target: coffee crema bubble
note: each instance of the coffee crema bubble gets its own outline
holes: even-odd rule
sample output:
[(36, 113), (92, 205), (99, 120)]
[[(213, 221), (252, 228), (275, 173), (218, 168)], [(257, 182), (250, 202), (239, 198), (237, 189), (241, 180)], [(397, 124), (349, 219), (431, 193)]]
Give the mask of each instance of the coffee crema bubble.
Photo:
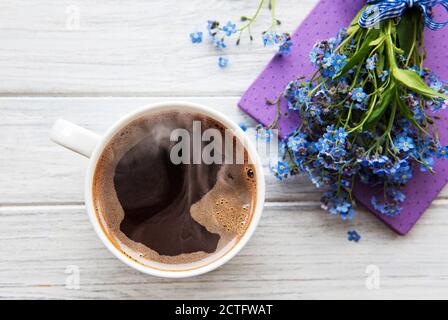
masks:
[[(93, 196), (96, 213), (104, 231), (113, 244), (129, 257), (145, 265), (171, 265), (177, 265), (208, 261), (223, 255), (236, 243), (246, 231), (255, 209), (256, 197), (256, 168), (250, 163), (248, 154), (238, 139), (232, 135), (234, 153), (240, 146), (244, 152), (244, 162), (240, 164), (204, 164), (174, 164), (170, 157), (170, 151), (178, 141), (170, 141), (171, 131), (181, 128), (192, 134), (194, 121), (200, 121), (202, 132), (209, 128), (219, 129), (224, 138), (225, 127), (217, 121), (203, 115), (178, 111), (169, 111), (148, 115), (129, 124), (114, 136), (101, 155), (95, 170), (93, 185)], [(208, 143), (201, 140), (202, 148)], [(216, 151), (224, 153), (224, 149)]]

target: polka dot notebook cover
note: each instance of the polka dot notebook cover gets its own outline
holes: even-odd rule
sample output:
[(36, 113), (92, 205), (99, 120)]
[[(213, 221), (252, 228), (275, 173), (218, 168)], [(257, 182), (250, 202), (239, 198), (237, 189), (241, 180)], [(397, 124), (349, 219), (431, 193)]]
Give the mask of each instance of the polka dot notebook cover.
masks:
[[(294, 33), (292, 37), (294, 44), (291, 55), (287, 56), (276, 55), (242, 97), (238, 106), (259, 122), (265, 125), (270, 124), (275, 116), (275, 107), (266, 104), (266, 99), (274, 100), (283, 90), (289, 81), (300, 75), (310, 75), (314, 71), (308, 56), (314, 44), (319, 40), (334, 37), (340, 28), (348, 25), (365, 3), (365, 0), (321, 0)], [(356, 199), (396, 232), (402, 235), (407, 234), (448, 181), (448, 162), (444, 161), (436, 161), (435, 169), (436, 174), (423, 173), (415, 169), (413, 178), (404, 190), (408, 196), (400, 214), (395, 217), (388, 217), (375, 212), (370, 203), (370, 199), (377, 191), (359, 182), (354, 191)], [(436, 72), (442, 80), (448, 81), (448, 27), (438, 31), (425, 30), (425, 43), (427, 54), (426, 65)], [(279, 129), (281, 137), (285, 137), (296, 127), (299, 120), (298, 114), (291, 114), (284, 116), (279, 120)], [(439, 114), (442, 119), (438, 122), (441, 144), (448, 144), (448, 110)], [(287, 110), (286, 103), (283, 99), (281, 107), (283, 111)]]

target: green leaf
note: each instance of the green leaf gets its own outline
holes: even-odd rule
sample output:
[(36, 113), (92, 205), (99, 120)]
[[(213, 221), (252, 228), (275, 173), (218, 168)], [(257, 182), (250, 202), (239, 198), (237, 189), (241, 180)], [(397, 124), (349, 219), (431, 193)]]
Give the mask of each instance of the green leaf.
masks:
[(421, 94), (427, 97), (438, 97), (444, 99), (448, 99), (448, 96), (442, 94), (430, 88), (426, 84), (419, 75), (415, 72), (411, 70), (406, 70), (397, 68), (393, 68), (392, 73), (393, 77), (405, 86), (420, 94)]
[(358, 23), (359, 19), (361, 15), (367, 7), (367, 5), (362, 9), (361, 9), (352, 21), (348, 29), (347, 30), (347, 34), (351, 34), (354, 32), (358, 31), (360, 28), (359, 24)]
[(392, 83), (386, 91), (384, 91), (382, 95), (380, 100), (366, 122), (367, 124), (368, 125), (373, 123), (383, 115), (390, 103), (394, 95), (395, 91), (395, 85), (392, 81)]
[(338, 74), (337, 74), (333, 77), (336, 79), (344, 75), (349, 71), (355, 66), (361, 63), (369, 54), (371, 50), (372, 49), (370, 44), (374, 41), (376, 41), (378, 37), (379, 33), (379, 30), (374, 29), (370, 29), (368, 32), (363, 44), (355, 54), (351, 57)]
[(385, 41), (385, 36), (383, 35), (374, 40), (369, 43), (369, 46), (377, 46), (381, 44), (381, 43)]
[(396, 97), (398, 108), (400, 113), (413, 124), (421, 130), (422, 132), (427, 133), (427, 131), (423, 128), (421, 126), (415, 119), (409, 108), (397, 94)]
[(376, 70), (378, 76), (381, 75), (385, 67), (385, 55), (383, 54), (384, 52), (384, 46), (383, 46), (379, 48), (377, 52), (378, 52), (378, 58)]
[(360, 25), (359, 27), (358, 23), (354, 23), (356, 24), (352, 24), (347, 30), (347, 34), (350, 35), (360, 30)]
[(397, 35), (400, 48), (404, 51), (404, 54), (407, 58), (416, 40), (415, 37), (416, 37), (415, 32), (415, 27), (418, 22), (416, 18), (416, 13), (413, 11), (405, 11), (404, 15), (403, 15), (397, 28)]

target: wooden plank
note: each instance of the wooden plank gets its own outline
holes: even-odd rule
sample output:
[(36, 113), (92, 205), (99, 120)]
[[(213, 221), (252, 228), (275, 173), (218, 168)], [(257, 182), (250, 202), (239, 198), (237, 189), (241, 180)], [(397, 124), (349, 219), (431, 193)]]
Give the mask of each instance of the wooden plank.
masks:
[[(0, 121), (1, 138), (3, 151), (0, 155), (0, 172), (2, 172), (2, 182), (0, 182), (0, 204), (27, 204), (44, 203), (48, 204), (69, 203), (82, 203), (84, 178), (87, 164), (87, 160), (49, 141), (49, 131), (54, 121), (59, 118), (63, 118), (98, 132), (103, 132), (124, 114), (146, 104), (172, 99), (173, 98), (157, 98), (4, 98), (0, 99), (1, 116)], [(280, 183), (266, 169), (267, 185), (267, 201), (286, 201), (315, 200), (319, 198), (319, 194), (304, 177), (298, 177), (286, 182)], [(237, 98), (207, 98), (185, 98), (181, 99), (205, 104), (228, 115), (237, 123), (243, 121), (249, 125), (254, 126), (254, 122), (236, 107)]]
[[(38, 4), (20, 0), (0, 3), (0, 28), (4, 46), (0, 53), (0, 63), (3, 79), (0, 83), (0, 96), (20, 96), (0, 99), (0, 123), (2, 150), (0, 154), (0, 242), (0, 298), (157, 298), (161, 299), (240, 298), (262, 299), (279, 298), (448, 298), (447, 204), (448, 188), (444, 190), (409, 235), (404, 238), (397, 236), (371, 215), (362, 210), (353, 222), (343, 222), (319, 209), (319, 193), (302, 176), (280, 184), (267, 172), (267, 203), (261, 223), (254, 237), (238, 256), (219, 270), (200, 277), (174, 281), (142, 275), (122, 264), (103, 247), (89, 224), (83, 205), (83, 181), (87, 160), (51, 143), (47, 137), (53, 120), (62, 117), (101, 133), (122, 115), (142, 105), (175, 97), (202, 103), (226, 113), (234, 120), (256, 124), (236, 108), (238, 97), (271, 58), (273, 51), (262, 47), (260, 41), (219, 53), (206, 44), (195, 46), (190, 43), (188, 33), (202, 27), (207, 19), (237, 19), (239, 15), (252, 13), (258, 1), (173, 1), (112, 1), (60, 1), (42, 0)], [(318, 0), (284, 0), (279, 3), (278, 17), (283, 20), (282, 31), (292, 31)], [(78, 266), (81, 273), (80, 290), (70, 290), (65, 286), (67, 266)], [(366, 288), (367, 266), (379, 267), (380, 287), (376, 291)], [(357, 244), (346, 241), (346, 231), (356, 228), (363, 237)], [(221, 71), (216, 65), (217, 57), (224, 54), (230, 58), (230, 67)], [(74, 16), (79, 11), (80, 28), (66, 26)], [(257, 36), (267, 27), (263, 22), (253, 28)], [(269, 12), (263, 10), (261, 21), (269, 22)], [(49, 96), (40, 98), (26, 98), (26, 96)], [(195, 95), (202, 98), (181, 98)]]
[[(51, 142), (48, 137), (52, 123), (59, 118), (64, 118), (98, 132), (103, 132), (123, 115), (143, 105), (173, 98), (142, 98), (0, 98), (0, 106), (2, 113), (0, 120), (0, 129), (2, 133), (2, 143), (4, 152), (0, 153), (0, 171), (3, 177), (0, 187), (0, 204), (41, 204), (82, 203), (84, 178), (87, 160)], [(304, 176), (295, 177), (282, 182), (278, 181), (267, 168), (267, 159), (265, 159), (267, 190), (267, 201), (315, 201), (319, 199), (321, 191), (315, 189)], [(236, 107), (237, 98), (226, 98), (204, 97), (202, 98), (179, 98), (185, 100), (204, 104), (228, 115), (237, 123), (242, 121), (253, 127), (255, 123)], [(448, 195), (448, 188), (444, 188), (439, 197), (445, 199)]]
[[(206, 20), (217, 19), (225, 22), (229, 19), (238, 20), (241, 14), (251, 16), (255, 11), (258, 1), (237, 1), (203, 0), (179, 1), (175, 0), (155, 1), (135, 0), (130, 4), (125, 1), (60, 1), (44, 0), (37, 3), (21, 0), (0, 3), (0, 26), (3, 48), (0, 52), (0, 67), (3, 79), (0, 83), (0, 94), (7, 95), (142, 95), (148, 96), (173, 95), (239, 95), (253, 80), (273, 55), (274, 49), (263, 48), (260, 34), (270, 26), (270, 13), (267, 8), (262, 10), (259, 23), (254, 24), (253, 30), (256, 40), (251, 46), (246, 36), (238, 48), (234, 48), (235, 37), (228, 50), (221, 52), (214, 49), (207, 39), (203, 45), (194, 45), (190, 42), (189, 32), (205, 29)], [(317, 2), (317, 0), (284, 0), (278, 3), (277, 15), (282, 21), (281, 31), (293, 31)], [(219, 70), (217, 60), (220, 55), (226, 55), (231, 61), (227, 70)]]
[[(405, 238), (397, 236), (369, 214), (363, 212), (351, 223), (342, 223), (335, 217), (322, 212), (317, 202), (301, 203), (267, 203), (260, 225), (254, 236), (241, 253), (227, 264), (214, 272), (195, 278), (180, 280), (167, 280), (144, 275), (130, 269), (115, 258), (103, 247), (90, 225), (83, 206), (0, 207), (0, 220), (1, 259), (0, 264), (0, 298), (80, 298), (153, 299), (248, 298), (252, 299), (289, 298), (429, 298), (448, 298), (448, 217), (445, 213), (447, 200), (436, 200), (417, 227)], [(80, 273), (80, 290), (69, 290), (65, 285), (68, 275), (64, 272), (68, 266), (78, 266)], [(379, 289), (371, 290), (366, 287), (367, 274), (365, 269), (370, 265), (378, 266), (380, 273)], [(359, 243), (347, 242), (346, 233), (349, 228), (356, 228), (363, 237)]]

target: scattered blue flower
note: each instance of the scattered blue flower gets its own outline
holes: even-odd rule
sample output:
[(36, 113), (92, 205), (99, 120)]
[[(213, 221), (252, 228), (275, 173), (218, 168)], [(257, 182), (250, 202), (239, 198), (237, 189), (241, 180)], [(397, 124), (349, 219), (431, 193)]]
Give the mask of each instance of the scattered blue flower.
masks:
[(366, 69), (370, 70), (374, 70), (376, 67), (377, 58), (377, 54), (375, 54), (375, 55), (371, 57), (366, 60)]
[(240, 121), (239, 126), (243, 131), (247, 131), (248, 127), (247, 126), (244, 122), (241, 122)]
[(383, 82), (386, 81), (386, 80), (389, 75), (389, 71), (387, 70), (383, 70), (380, 75), (380, 78)]
[(229, 60), (227, 58), (223, 57), (219, 57), (218, 60), (218, 64), (220, 68), (225, 68), (228, 64)]
[(386, 191), (387, 196), (393, 200), (393, 201), (400, 202), (404, 202), (405, 198), (406, 198), (405, 194), (396, 188), (392, 187), (388, 187)]
[(311, 98), (308, 96), (309, 92), (308, 88), (301, 85), (299, 81), (291, 81), (288, 85), (285, 91), (284, 95), (287, 101), (288, 107), (291, 110), (299, 110), (303, 106), (308, 107), (309, 103), (311, 102)]
[(365, 105), (361, 103), (355, 103), (351, 104), (351, 107), (356, 110), (365, 110), (367, 109)]
[[(360, 46), (357, 39), (348, 40), (346, 30), (341, 30), (336, 37), (316, 43), (308, 56), (316, 71), (316, 75), (310, 79), (299, 77), (289, 83), (283, 93), (289, 112), (300, 115), (301, 123), (282, 146), (282, 161), (289, 165), (287, 170), (290, 175), (301, 172), (305, 173), (317, 188), (327, 187), (329, 189), (321, 197), (322, 208), (344, 220), (353, 218), (355, 210), (351, 192), (355, 181), (361, 180), (365, 184), (383, 186), (383, 199), (371, 198), (372, 205), (379, 213), (389, 216), (395, 216), (400, 212), (402, 203), (407, 200), (402, 188), (413, 176), (413, 170), (417, 168), (423, 171), (431, 171), (436, 158), (448, 158), (448, 147), (442, 147), (432, 129), (431, 114), (426, 111), (437, 111), (448, 107), (448, 100), (428, 97), (400, 87), (399, 93), (403, 106), (399, 106), (391, 128), (388, 127), (389, 109), (377, 119), (378, 123), (365, 123), (368, 108), (372, 107), (373, 97), (379, 98), (377, 90), (383, 90), (391, 76), (389, 70), (383, 70), (377, 55), (370, 57), (361, 65), (355, 66), (342, 76), (335, 78)], [(426, 69), (412, 67), (432, 89), (444, 95), (448, 94), (448, 84), (441, 81)], [(287, 37), (270, 32), (263, 34), (264, 45), (279, 45), (287, 41)], [(397, 64), (400, 68), (404, 68), (405, 56), (398, 56)], [(283, 179), (283, 171), (274, 166), (275, 174)], [(428, 128), (429, 134), (424, 134), (419, 127)], [(344, 50), (336, 50), (343, 41)], [(402, 110), (404, 105), (409, 111), (408, 115)], [(378, 78), (376, 85), (374, 76)]]
[(331, 149), (331, 155), (334, 159), (338, 160), (345, 156), (346, 154), (346, 153), (345, 149), (338, 147)]
[(379, 203), (375, 196), (372, 196), (371, 199), (371, 203), (373, 207), (376, 211), (381, 212), (383, 211), (385, 206), (383, 204)]
[(328, 153), (328, 152), (330, 149), (330, 141), (328, 139), (320, 138), (316, 144), (317, 149), (319, 152), (320, 153)]
[(278, 49), (279, 54), (284, 55), (289, 55), (291, 51), (293, 43), (290, 39), (287, 39), (279, 45), (279, 51)]
[(262, 36), (263, 41), (264, 45), (265, 46), (272, 45), (276, 44), (276, 34), (274, 32), (270, 31), (266, 32), (264, 32)]
[(423, 162), (420, 166), (420, 171), (423, 172), (427, 172), (432, 170), (435, 163), (435, 161), (434, 157), (430, 156), (427, 156), (422, 159)]
[(256, 129), (257, 133), (257, 139), (260, 138), (266, 141), (266, 142), (270, 142), (272, 134), (272, 133), (271, 129), (267, 128), (264, 128), (260, 125), (259, 127), (258, 125)]
[(219, 49), (225, 49), (227, 47), (224, 41), (224, 39), (213, 39), (213, 42), (216, 48)]
[(351, 230), (347, 232), (348, 237), (348, 241), (350, 241), (359, 242), (361, 238), (361, 237), (356, 230)]
[(391, 183), (399, 185), (403, 185), (407, 183), (412, 177), (413, 176), (412, 167), (407, 159), (402, 159), (397, 162), (394, 165), (390, 171), (389, 170), (388, 181)]
[(307, 139), (306, 141), (307, 136), (303, 133), (298, 134), (300, 135), (294, 136), (290, 136), (288, 140), (287, 145), (293, 152), (296, 152), (300, 150), (301, 149), (305, 149), (306, 151), (307, 145)]
[(351, 99), (360, 103), (364, 102), (365, 99), (367, 95), (364, 91), (363, 88), (356, 88), (352, 90), (351, 95)]
[(201, 32), (192, 32), (194, 33), (190, 33), (190, 36), (192, 43), (201, 43), (203, 38), (203, 33)]
[(437, 149), (436, 153), (436, 157), (440, 159), (447, 159), (448, 157), (448, 146), (441, 146)]
[(335, 185), (333, 189), (324, 193), (322, 197), (322, 208), (330, 212), (331, 214), (338, 215), (344, 220), (350, 220), (354, 217), (354, 212), (353, 205), (350, 199), (348, 194), (343, 190), (338, 191)]
[(337, 72), (338, 72), (345, 66), (347, 57), (345, 55), (335, 54), (333, 58), (333, 64), (332, 64), (336, 71)]
[(309, 58), (310, 56), (310, 60), (313, 65), (313, 66), (318, 67), (319, 58), (321, 55), (321, 50), (318, 48), (314, 47), (310, 53)]
[(286, 55), (290, 54), (291, 50), (293, 44), (290, 35), (287, 33), (279, 34), (275, 34), (277, 33), (270, 31), (266, 31), (268, 32), (264, 32), (262, 36), (263, 42), (265, 46), (272, 45), (277, 45), (278, 47), (278, 53), (282, 55)]
[(351, 180), (345, 179), (341, 179), (341, 186), (345, 187), (346, 188), (351, 188), (352, 184)]
[(323, 61), (323, 65), (327, 67), (331, 67), (333, 64), (333, 54), (330, 52), (325, 52), (324, 54)]
[[(412, 66), (410, 69), (415, 72), (421, 77), (425, 76), (425, 72), (424, 69), (420, 68), (421, 67), (414, 65), (416, 66)], [(403, 57), (403, 61), (406, 61), (406, 59), (407, 58)]]
[(282, 180), (287, 177), (290, 172), (289, 166), (287, 162), (283, 161), (277, 159), (270, 162), (270, 168), (278, 179), (281, 180)]
[(371, 199), (371, 203), (374, 209), (380, 213), (389, 216), (395, 216), (400, 212), (401, 208), (399, 208), (395, 202), (387, 203), (379, 203), (374, 195)]
[(415, 119), (419, 121), (424, 119), (425, 118), (425, 114), (421, 107), (418, 104), (413, 107), (412, 106), (412, 111)]
[(437, 98), (439, 99), (434, 99), (426, 104), (429, 106), (432, 111), (436, 112), (446, 109), (448, 105), (448, 100), (443, 100), (445, 99)]
[(237, 32), (236, 24), (232, 23), (234, 22), (229, 21), (222, 29), (222, 30), (225, 34), (225, 35), (229, 37), (233, 34)]
[(207, 22), (207, 30), (209, 35), (213, 37), (215, 36), (218, 30), (219, 26), (219, 22), (210, 20), (208, 21)]
[(395, 143), (396, 148), (399, 150), (406, 152), (410, 151), (410, 150), (415, 148), (415, 146), (412, 138), (411, 138), (407, 136), (401, 136)]
[(348, 136), (348, 134), (343, 127), (339, 127), (334, 133), (335, 138), (336, 142), (340, 144), (344, 144), (347, 136)]

